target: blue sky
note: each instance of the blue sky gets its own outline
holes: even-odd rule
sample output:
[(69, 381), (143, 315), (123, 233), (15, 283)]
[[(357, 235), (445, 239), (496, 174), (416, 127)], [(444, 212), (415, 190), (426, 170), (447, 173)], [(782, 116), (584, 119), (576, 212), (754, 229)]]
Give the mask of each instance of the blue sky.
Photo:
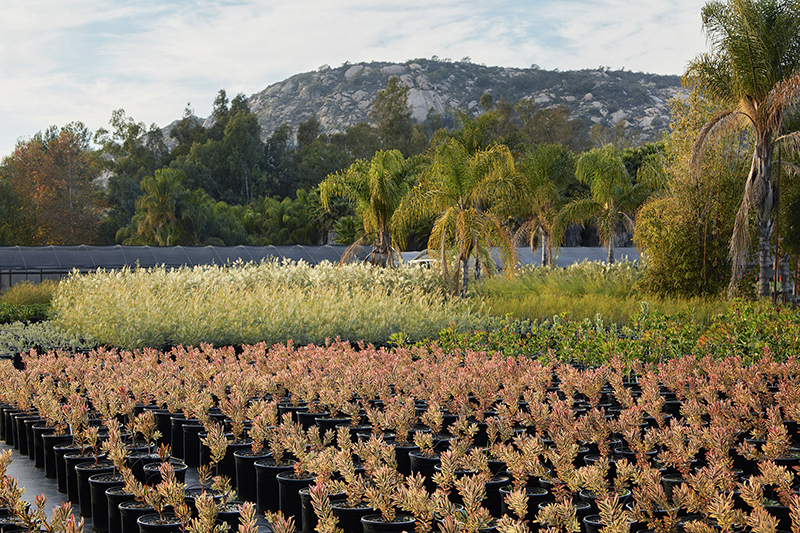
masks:
[(81, 120), (93, 131), (107, 124), (113, 110), (122, 108), (137, 121), (163, 126), (181, 116), (188, 102), (199, 116), (209, 115), (216, 92), (223, 87), (231, 96), (241, 92), (248, 96), (292, 75), (324, 65), (338, 66), (347, 61), (396, 61), (437, 56), (456, 60), (467, 56), (477, 63), (515, 67), (537, 64), (543, 68), (567, 70), (605, 66), (662, 74), (681, 74), (689, 59), (706, 50), (699, 14), (704, 1), (694, 0), (397, 0), (3, 0), (0, 13), (0, 156), (10, 155), (18, 138), (28, 137), (50, 126)]

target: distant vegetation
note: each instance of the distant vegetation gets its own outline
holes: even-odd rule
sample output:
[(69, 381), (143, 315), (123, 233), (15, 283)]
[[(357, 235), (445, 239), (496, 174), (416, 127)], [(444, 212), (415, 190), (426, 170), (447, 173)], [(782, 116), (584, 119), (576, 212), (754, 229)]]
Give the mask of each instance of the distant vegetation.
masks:
[[(760, 252), (759, 294), (768, 294), (768, 266), (773, 210), (771, 178), (776, 123), (791, 141), (797, 118), (789, 104), (797, 102), (797, 57), (752, 91), (708, 91), (707, 87), (728, 87), (698, 61), (686, 75), (694, 90), (666, 104), (654, 91), (678, 79), (601, 68), (567, 73), (537, 69), (508, 69), (437, 58), (412, 60), (401, 66), (377, 63), (328, 67), (296, 76), (249, 98), (218, 92), (210, 120), (202, 121), (189, 109), (168, 131), (137, 122), (121, 109), (112, 113), (110, 128), (91, 133), (81, 122), (53, 128), (18, 142), (15, 152), (0, 163), (0, 245), (93, 243), (168, 246), (356, 243), (374, 247), (369, 259), (377, 265), (394, 265), (397, 250), (428, 248), (449, 292), (471, 295), (471, 279), (483, 280), (498, 267), (489, 250), (498, 249), (504, 273), (513, 277), (515, 244), (541, 251), (546, 265), (562, 245), (605, 245), (610, 265), (617, 245), (636, 243), (646, 259), (636, 290), (648, 295), (715, 298), (727, 287), (730, 294), (752, 295), (754, 249)], [(780, 220), (783, 294), (789, 290), (791, 258), (798, 250), (798, 210), (791, 207), (800, 194), (796, 179), (781, 186)], [(749, 93), (763, 95), (782, 89), (778, 121), (750, 117), (757, 128), (734, 134), (715, 126), (723, 109), (733, 116), (746, 112)], [(466, 111), (429, 112), (423, 122), (413, 120), (409, 96), (419, 99), (433, 85), (440, 94), (457, 95)], [(765, 57), (796, 50), (797, 31), (786, 31), (784, 41), (762, 43)], [(642, 130), (656, 131), (671, 119), (671, 131), (656, 142), (639, 143)], [(261, 124), (300, 113), (303, 122), (275, 125), (266, 136)], [(339, 131), (330, 128), (334, 109), (351, 110)], [(719, 61), (748, 61), (724, 49), (724, 43), (715, 43)], [(749, 170), (755, 146), (770, 152), (757, 158), (765, 170)], [(761, 240), (749, 228), (749, 206), (755, 206)], [(624, 119), (634, 106), (649, 115), (631, 124)], [(794, 16), (776, 12), (775, 20), (793, 29)], [(786, 169), (798, 168), (796, 155), (784, 151)], [(281, 94), (292, 94), (290, 103), (276, 107)], [(705, 142), (702, 154), (694, 146), (699, 136)], [(781, 59), (753, 70), (764, 73)], [(732, 241), (737, 252), (733, 264), (729, 255)], [(767, 131), (769, 141), (753, 135)], [(732, 25), (742, 22), (731, 14)]]

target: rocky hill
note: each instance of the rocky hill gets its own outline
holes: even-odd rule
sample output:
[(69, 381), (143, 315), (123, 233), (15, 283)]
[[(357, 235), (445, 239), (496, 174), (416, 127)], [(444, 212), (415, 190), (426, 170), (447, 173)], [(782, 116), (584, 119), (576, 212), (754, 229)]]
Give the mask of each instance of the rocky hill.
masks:
[(612, 129), (618, 121), (624, 121), (629, 131), (638, 132), (640, 141), (654, 140), (667, 129), (670, 119), (669, 99), (685, 96), (678, 76), (667, 76), (603, 69), (559, 72), (532, 68), (526, 69), (482, 66), (465, 61), (457, 62), (443, 61), (435, 59), (415, 59), (405, 64), (374, 62), (342, 65), (336, 68), (324, 66), (314, 72), (302, 73), (268, 87), (248, 99), (250, 109), (258, 115), (265, 139), (280, 125), (287, 123), (295, 127), (311, 116), (317, 117), (326, 133), (340, 132), (357, 123), (368, 120), (368, 112), (379, 90), (385, 88), (390, 77), (396, 76), (410, 88), (409, 101), (415, 121), (424, 122), (431, 108), (435, 113), (446, 114), (451, 109), (457, 109), (476, 115), (482, 111), (479, 103), (483, 93), (490, 93), (495, 101), (502, 99), (513, 104), (522, 99), (531, 99), (540, 109), (563, 104), (590, 125), (597, 123)]

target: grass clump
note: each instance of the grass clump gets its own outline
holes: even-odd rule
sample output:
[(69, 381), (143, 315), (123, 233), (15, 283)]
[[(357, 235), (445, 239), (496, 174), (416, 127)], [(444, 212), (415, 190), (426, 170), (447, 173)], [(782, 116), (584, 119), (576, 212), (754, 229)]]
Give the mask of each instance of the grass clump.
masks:
[(297, 344), (322, 344), (334, 338), (378, 344), (388, 344), (393, 335), (400, 333), (412, 341), (435, 337), (441, 328), (451, 325), (466, 329), (478, 319), (468, 302), (447, 298), (437, 273), (426, 269), (383, 269), (366, 265), (345, 265), (340, 267), (327, 263), (311, 266), (305, 263), (274, 262), (235, 264), (223, 267), (207, 266), (169, 270), (163, 268), (96, 272), (88, 275), (73, 274), (61, 284), (53, 302), (57, 324), (69, 331), (96, 339), (101, 343), (127, 349), (208, 343), (216, 345), (271, 344), (292, 340)]
[(15, 305), (20, 306), (25, 305), (46, 304), (50, 304), (58, 287), (59, 282), (52, 280), (44, 280), (40, 283), (36, 284), (26, 281), (14, 285), (0, 294), (0, 303), (8, 305)]
[(626, 324), (640, 311), (642, 302), (648, 302), (650, 310), (666, 315), (685, 313), (691, 314), (695, 319), (707, 325), (714, 316), (726, 310), (728, 303), (722, 299), (693, 298), (688, 300), (679, 298), (660, 298), (641, 293), (638, 288), (644, 269), (635, 262), (621, 262), (609, 265), (605, 263), (584, 261), (564, 268), (542, 267), (523, 268), (513, 280), (498, 277), (486, 279), (476, 286), (476, 294), (484, 304), (487, 313), (496, 316), (508, 316), (525, 320), (547, 320), (557, 315), (567, 316), (575, 320), (593, 319), (600, 314), (606, 323)]
[(45, 280), (37, 285), (27, 281), (15, 285), (0, 294), (0, 324), (6, 324), (16, 322), (37, 322), (49, 320), (52, 314), (51, 302), (59, 283), (52, 280)]

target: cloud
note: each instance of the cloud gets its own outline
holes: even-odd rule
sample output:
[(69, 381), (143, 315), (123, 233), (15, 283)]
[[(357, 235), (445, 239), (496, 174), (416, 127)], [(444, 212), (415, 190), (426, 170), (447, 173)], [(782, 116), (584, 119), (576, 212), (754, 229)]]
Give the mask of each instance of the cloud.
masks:
[(435, 55), (457, 59), (467, 56), (482, 64), (525, 67), (535, 63), (549, 69), (595, 68), (600, 65), (659, 73), (681, 73), (686, 62), (704, 49), (699, 14), (703, 2), (692, 0), (606, 0), (498, 0), (491, 2), (452, 0), (296, 0), (288, 3), (271, 0), (220, 1), (216, 0), (127, 0), (110, 3), (97, 0), (30, 0), (0, 7), (0, 73), (6, 81), (0, 88), (0, 154), (11, 153), (17, 136), (28, 136), (50, 125), (82, 120), (93, 130), (105, 125), (114, 109), (122, 107), (137, 120), (164, 125), (179, 117), (189, 101), (200, 115), (209, 114), (216, 91), (223, 87), (231, 94), (251, 94), (296, 73), (315, 69), (321, 65), (373, 60), (398, 61)]

